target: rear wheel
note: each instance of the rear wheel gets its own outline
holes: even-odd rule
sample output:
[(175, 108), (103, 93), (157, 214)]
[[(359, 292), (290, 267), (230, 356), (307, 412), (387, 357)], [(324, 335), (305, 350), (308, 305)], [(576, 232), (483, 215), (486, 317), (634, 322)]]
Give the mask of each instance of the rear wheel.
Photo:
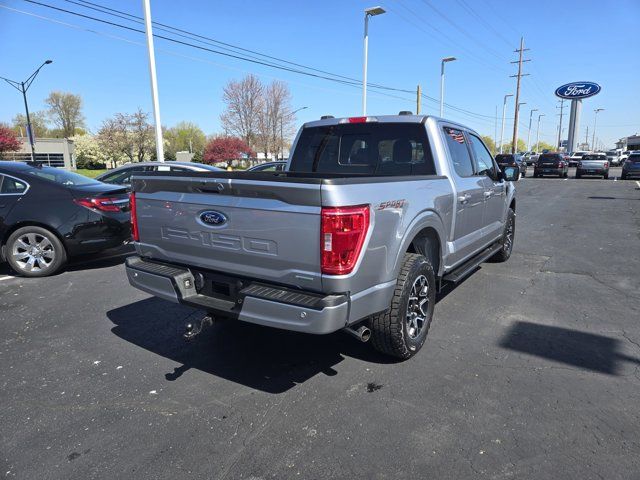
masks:
[(627, 179), (627, 175), (624, 173), (622, 173), (621, 176), (621, 180), (625, 180)]
[(576, 179), (580, 179), (581, 177), (581, 173), (577, 172), (576, 171), (575, 177)]
[(603, 175), (604, 180), (605, 179), (608, 179), (609, 178), (609, 174), (607, 173)]
[(28, 226), (16, 230), (7, 240), (5, 253), (7, 261), (13, 270), (19, 274), (28, 277), (41, 277), (50, 275), (58, 271), (66, 262), (66, 252), (60, 240), (50, 231), (40, 227)]
[(382, 353), (402, 359), (407, 359), (416, 354), (424, 344), (432, 319), (435, 302), (436, 287), (435, 274), (432, 266), (427, 258), (418, 254), (407, 253), (404, 258), (391, 303), (390, 308), (384, 312), (372, 316), (370, 320), (370, 326), (372, 333), (371, 339), (374, 348)]

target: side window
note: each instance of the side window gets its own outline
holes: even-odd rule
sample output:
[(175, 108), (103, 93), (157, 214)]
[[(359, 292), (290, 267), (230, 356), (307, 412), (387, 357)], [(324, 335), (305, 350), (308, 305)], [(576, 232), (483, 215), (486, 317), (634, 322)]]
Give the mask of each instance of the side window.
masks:
[(477, 175), (483, 175), (492, 176), (494, 171), (493, 160), (490, 153), (487, 149), (484, 144), (479, 138), (472, 134), (469, 134), (470, 141), (474, 154)]
[(460, 130), (448, 127), (444, 127), (445, 136), (455, 171), (461, 177), (468, 177), (473, 176), (474, 172), (471, 158), (463, 132)]
[(2, 194), (21, 194), (27, 191), (27, 184), (11, 177), (5, 176), (0, 176), (0, 185), (1, 183), (0, 192)]

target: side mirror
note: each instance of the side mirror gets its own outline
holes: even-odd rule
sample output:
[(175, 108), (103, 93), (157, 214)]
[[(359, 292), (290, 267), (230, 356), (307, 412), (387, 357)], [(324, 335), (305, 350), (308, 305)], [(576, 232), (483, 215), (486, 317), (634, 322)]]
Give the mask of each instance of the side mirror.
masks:
[(504, 168), (502, 173), (504, 180), (509, 181), (516, 181), (519, 179), (520, 175), (520, 170), (518, 166), (508, 166)]

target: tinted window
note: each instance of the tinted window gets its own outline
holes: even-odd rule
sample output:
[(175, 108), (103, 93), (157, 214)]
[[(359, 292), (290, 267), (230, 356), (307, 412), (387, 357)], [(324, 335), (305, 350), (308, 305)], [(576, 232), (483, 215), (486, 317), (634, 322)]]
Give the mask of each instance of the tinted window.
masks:
[(58, 168), (42, 166), (44, 167), (36, 167), (30, 170), (25, 171), (25, 173), (35, 176), (39, 178), (67, 186), (75, 186), (84, 185), (99, 184), (99, 182), (95, 180), (76, 173), (70, 172)]
[(26, 183), (20, 181), (14, 178), (0, 175), (0, 194), (20, 194), (24, 193), (27, 189)]
[(494, 170), (493, 160), (490, 153), (481, 140), (471, 133), (469, 137), (472, 148), (474, 152), (474, 156), (476, 164), (476, 171), (478, 175), (487, 175), (491, 176)]
[(539, 162), (550, 161), (557, 161), (562, 159), (557, 155), (551, 154), (544, 154), (539, 156)]
[(101, 178), (102, 183), (103, 182), (120, 185), (126, 185), (130, 184), (130, 180), (131, 176), (134, 172), (138, 172), (147, 170), (147, 168), (143, 166), (136, 166), (110, 173)]
[(471, 157), (466, 142), (465, 138), (461, 130), (454, 129), (449, 127), (444, 127), (444, 129), (446, 140), (454, 168), (457, 174), (462, 177), (467, 177), (472, 176), (474, 172)]
[(293, 154), (290, 170), (294, 172), (314, 172), (344, 174), (389, 175), (426, 175), (435, 174), (435, 169), (424, 127), (418, 124), (365, 123), (367, 124), (342, 124), (323, 127), (304, 128)]
[(501, 154), (497, 154), (495, 158), (496, 162), (501, 163), (510, 163), (514, 162), (514, 157), (513, 155)]
[(635, 163), (640, 163), (640, 155), (630, 155), (628, 158), (629, 161)]

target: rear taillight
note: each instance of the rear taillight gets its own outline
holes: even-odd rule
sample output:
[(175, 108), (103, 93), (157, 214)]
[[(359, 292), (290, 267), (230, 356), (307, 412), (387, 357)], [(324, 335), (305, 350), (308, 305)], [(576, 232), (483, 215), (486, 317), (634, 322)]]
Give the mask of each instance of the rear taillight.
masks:
[(608, 162), (604, 162), (604, 168), (608, 168), (609, 165)]
[(131, 214), (130, 216), (131, 220), (131, 233), (133, 241), (139, 241), (139, 233), (137, 221), (136, 201), (135, 192), (131, 192), (129, 198)]
[(563, 161), (560, 161), (559, 164), (559, 168), (564, 168), (564, 166), (565, 166)]
[(122, 208), (128, 201), (121, 198), (107, 197), (95, 197), (93, 198), (90, 197), (86, 198), (73, 199), (75, 203), (84, 207), (106, 212), (120, 212)]
[(582, 168), (582, 162), (578, 162), (577, 166), (578, 168)]
[(370, 223), (370, 212), (369, 205), (361, 205), (359, 206), (322, 208), (321, 219), (321, 270), (323, 274), (334, 275), (341, 275), (351, 273), (360, 255)]

